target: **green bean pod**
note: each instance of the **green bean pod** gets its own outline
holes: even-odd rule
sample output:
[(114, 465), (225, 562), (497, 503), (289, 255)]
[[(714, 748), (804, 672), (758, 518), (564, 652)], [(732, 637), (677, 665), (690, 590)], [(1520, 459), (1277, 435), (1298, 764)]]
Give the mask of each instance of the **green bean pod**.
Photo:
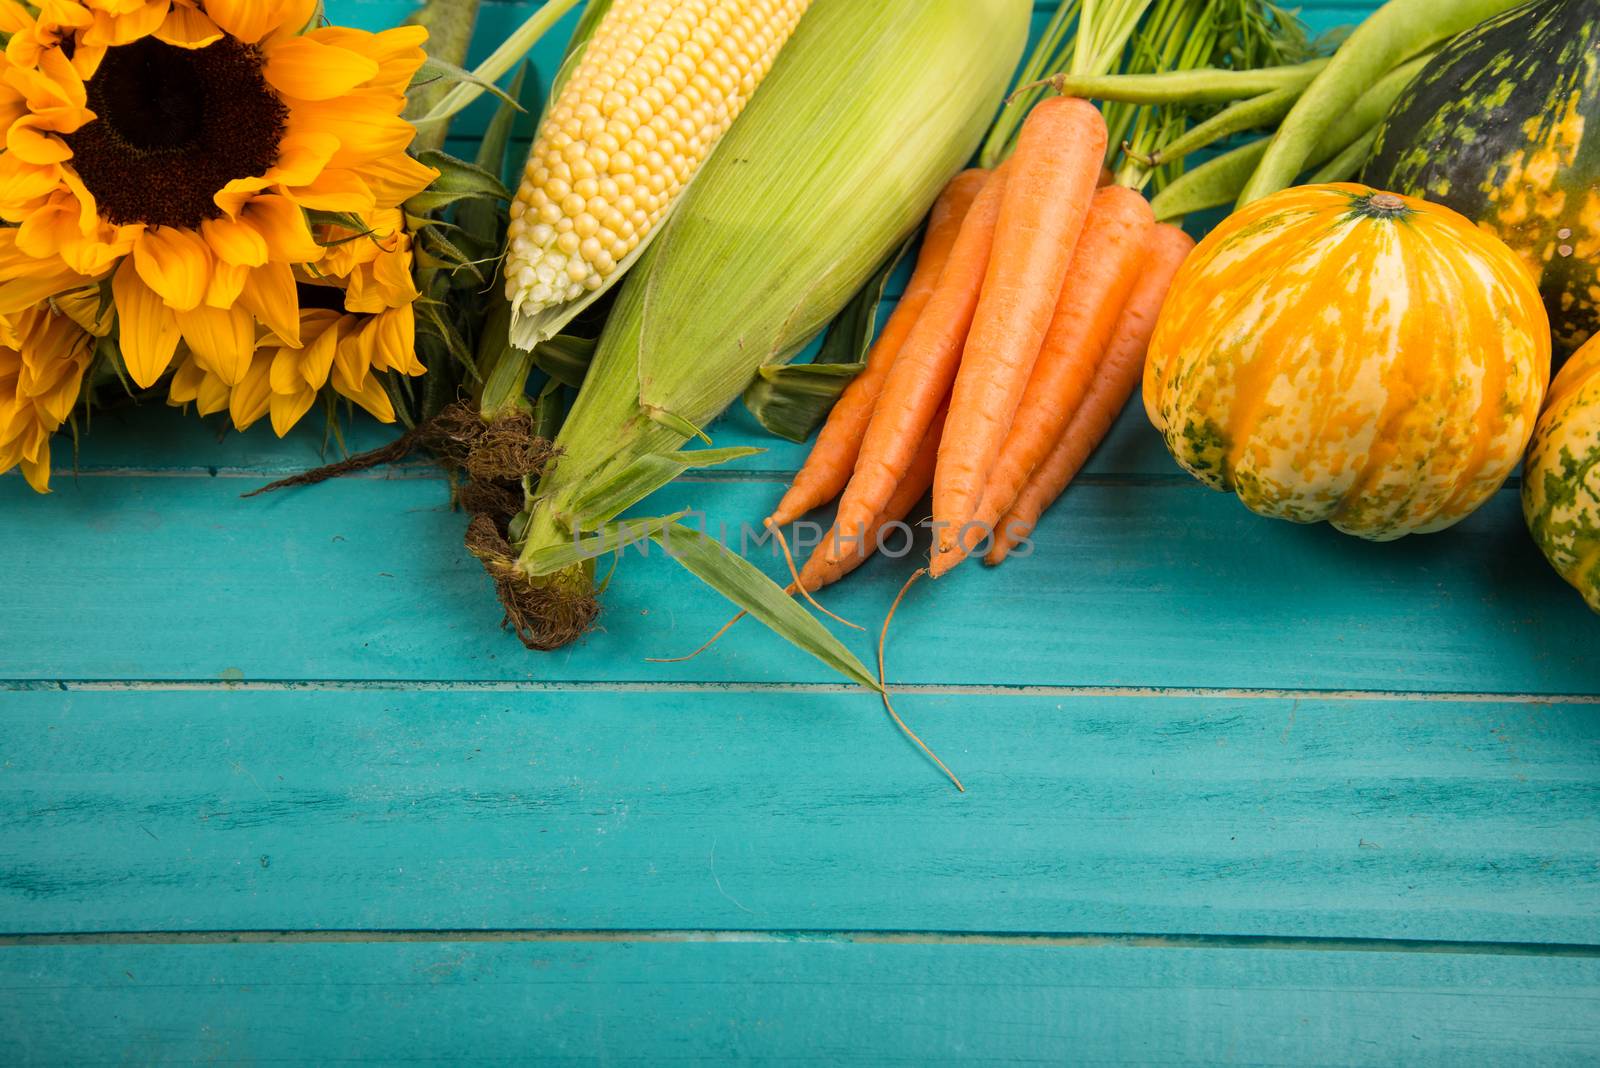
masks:
[(1290, 111), (1303, 90), (1296, 86), (1277, 90), (1237, 102), (1188, 130), (1151, 154), (1150, 164), (1152, 168), (1177, 160), (1237, 133), (1272, 126)]
[[(1272, 139), (1263, 138), (1229, 152), (1183, 174), (1159, 193), (1151, 203), (1158, 219), (1168, 220), (1233, 202), (1260, 164)], [(1313, 168), (1324, 165), (1376, 129), (1401, 93), (1426, 64), (1429, 56), (1424, 54), (1410, 60), (1391, 71), (1365, 92), (1349, 110), (1327, 130), (1307, 163)]]
[(1358, 174), (1370, 156), (1381, 127), (1375, 125), (1328, 162), (1308, 179), (1309, 184), (1317, 184), (1348, 181)]
[(1061, 94), (1090, 99), (1146, 105), (1208, 103), (1225, 103), (1286, 88), (1302, 88), (1311, 85), (1329, 61), (1320, 59), (1294, 65), (1240, 71), (1211, 68), (1148, 74), (1081, 76), (1062, 74), (1051, 79), (1050, 84)]
[(1305, 169), (1330, 128), (1340, 120), (1382, 72), (1393, 68), (1399, 61), (1519, 4), (1525, 0), (1391, 0), (1353, 31), (1327, 66), (1313, 79), (1274, 137), (1257, 169), (1245, 186), (1238, 201), (1242, 205), (1292, 185)]

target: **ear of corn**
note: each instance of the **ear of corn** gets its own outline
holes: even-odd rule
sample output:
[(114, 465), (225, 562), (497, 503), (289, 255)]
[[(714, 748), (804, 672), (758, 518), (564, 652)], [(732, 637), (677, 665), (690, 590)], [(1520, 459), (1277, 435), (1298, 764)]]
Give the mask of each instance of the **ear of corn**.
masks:
[(580, 503), (598, 485), (626, 481), (632, 468), (659, 454), (674, 453), (734, 400), (764, 365), (786, 361), (825, 326), (919, 222), (946, 181), (969, 159), (996, 109), (1025, 42), (1032, 4), (1026, 0), (816, 0), (763, 87), (708, 163), (648, 252), (628, 275), (576, 403), (556, 441), (561, 457), (534, 489), (531, 510), (518, 525), (524, 559), (596, 527), (603, 517), (583, 514)]
[(512, 341), (526, 349), (551, 335), (586, 295), (602, 292), (635, 257), (758, 87), (812, 0), (615, 0), (595, 29), (583, 55), (548, 112), (529, 157), (511, 213), (505, 276), (513, 310)]

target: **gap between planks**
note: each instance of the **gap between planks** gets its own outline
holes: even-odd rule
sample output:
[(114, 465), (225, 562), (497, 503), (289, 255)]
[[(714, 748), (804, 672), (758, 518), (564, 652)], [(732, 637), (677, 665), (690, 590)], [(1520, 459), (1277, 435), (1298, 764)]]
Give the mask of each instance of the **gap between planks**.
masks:
[[(70, 475), (72, 480), (107, 478), (194, 479), (250, 480), (265, 483), (300, 473), (305, 469), (258, 470), (245, 468), (197, 467), (153, 468), (107, 466), (77, 470)], [(767, 469), (705, 470), (676, 477), (673, 484), (716, 483), (773, 483), (786, 485), (794, 479), (796, 469)], [(1084, 473), (1073, 480), (1073, 485), (1197, 486), (1201, 485), (1181, 470), (1163, 474)], [(399, 464), (339, 476), (336, 481), (448, 481), (448, 475), (435, 464)], [(1517, 480), (1508, 480), (1503, 489), (1516, 489)]]
[(1121, 932), (1037, 933), (932, 931), (701, 929), (427, 929), (415, 930), (289, 929), (224, 931), (122, 931), (0, 934), (0, 948), (272, 944), (531, 943), (772, 944), (804, 943), (979, 946), (1048, 949), (1120, 948), (1153, 949), (1231, 949), (1269, 951), (1524, 956), (1600, 959), (1600, 945), (1577, 943), (1504, 942), (1300, 936), (1176, 934)]
[[(216, 693), (294, 692), (517, 693), (750, 693), (818, 695), (850, 695), (871, 692), (845, 683), (610, 681), (336, 679), (256, 680), (244, 681), (192, 679), (149, 680), (0, 678), (0, 692), (138, 693), (189, 692)], [(1600, 694), (1565, 694), (1421, 691), (1109, 686), (1077, 686), (910, 683), (894, 685), (894, 693), (925, 696), (958, 696), (1167, 699), (1422, 702), (1469, 704), (1600, 705)]]

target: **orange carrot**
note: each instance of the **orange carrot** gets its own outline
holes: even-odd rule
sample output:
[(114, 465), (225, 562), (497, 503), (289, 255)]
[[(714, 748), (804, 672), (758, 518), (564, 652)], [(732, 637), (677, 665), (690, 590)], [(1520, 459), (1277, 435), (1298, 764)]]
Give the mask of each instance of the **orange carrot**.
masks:
[(855, 539), (867, 537), (907, 473), (940, 405), (948, 398), (979, 299), (1011, 166), (1010, 160), (996, 169), (968, 212), (939, 282), (890, 371), (867, 429), (853, 473), (840, 501), (835, 525), (847, 536), (835, 541), (828, 556), (846, 552)]
[(868, 355), (865, 367), (838, 399), (800, 472), (767, 522), (771, 526), (785, 526), (840, 494), (849, 481), (868, 425), (890, 369), (936, 287), (972, 203), (987, 182), (990, 172), (973, 168), (958, 175), (949, 183), (932, 209), (916, 266), (904, 293)]
[(1143, 372), (1146, 352), (1165, 298), (1175, 276), (1195, 242), (1176, 226), (1158, 224), (1151, 235), (1144, 269), (1122, 313), (1111, 342), (1084, 399), (1049, 455), (1037, 466), (996, 530), (995, 540), (984, 561), (995, 566), (1033, 532), (1043, 511), (1060, 496), (1104, 437), (1138, 385)]
[(973, 520), (958, 549), (935, 554), (929, 572), (935, 579), (950, 569), (988, 535), (1014, 501), (1034, 468), (1049, 454), (1079, 406), (1107, 350), (1123, 310), (1139, 278), (1154, 225), (1153, 211), (1141, 193), (1113, 184), (1096, 191), (1046, 338)]
[(1045, 340), (1100, 172), (1107, 139), (1105, 121), (1092, 103), (1060, 96), (1043, 102), (1027, 117), (1012, 158), (989, 266), (951, 397), (949, 416), (937, 463), (934, 490), (934, 519), (939, 553), (956, 549), (962, 528), (973, 516)]
[(808, 560), (799, 577), (807, 590), (816, 590), (841, 580), (868, 560), (872, 554), (882, 548), (885, 539), (895, 532), (895, 524), (900, 524), (932, 485), (938, 447), (945, 423), (946, 411), (942, 407), (927, 432), (910, 468), (875, 521), (870, 544), (855, 543), (837, 547), (840, 527), (834, 526)]

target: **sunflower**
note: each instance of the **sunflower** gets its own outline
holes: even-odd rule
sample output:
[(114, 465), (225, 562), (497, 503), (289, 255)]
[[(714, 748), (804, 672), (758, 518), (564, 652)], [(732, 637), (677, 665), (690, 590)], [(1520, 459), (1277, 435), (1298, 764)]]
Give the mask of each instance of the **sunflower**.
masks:
[[(260, 375), (262, 361), (294, 365), (300, 376), (288, 401), (266, 402), (281, 433), (305, 412), (327, 384), (382, 418), (394, 418), (373, 372), (423, 373), (413, 347), (410, 239), (399, 206), (439, 175), (407, 154), (415, 129), (401, 117), (407, 85), (424, 60), (425, 29), (409, 26), (378, 33), (333, 26), (308, 27), (319, 13), (317, 0), (39, 0), (31, 6), (0, 0), (0, 135), (0, 258), (0, 318), (15, 317), (70, 291), (103, 289), (114, 309), (116, 348), (132, 382), (150, 388), (174, 365), (181, 371), (171, 396), (191, 395), (205, 409), (241, 390), (250, 395), (234, 414), (256, 412), (260, 381), (291, 385), (289, 373)], [(337, 312), (343, 357), (330, 362), (310, 353), (325, 333), (323, 312)]]

